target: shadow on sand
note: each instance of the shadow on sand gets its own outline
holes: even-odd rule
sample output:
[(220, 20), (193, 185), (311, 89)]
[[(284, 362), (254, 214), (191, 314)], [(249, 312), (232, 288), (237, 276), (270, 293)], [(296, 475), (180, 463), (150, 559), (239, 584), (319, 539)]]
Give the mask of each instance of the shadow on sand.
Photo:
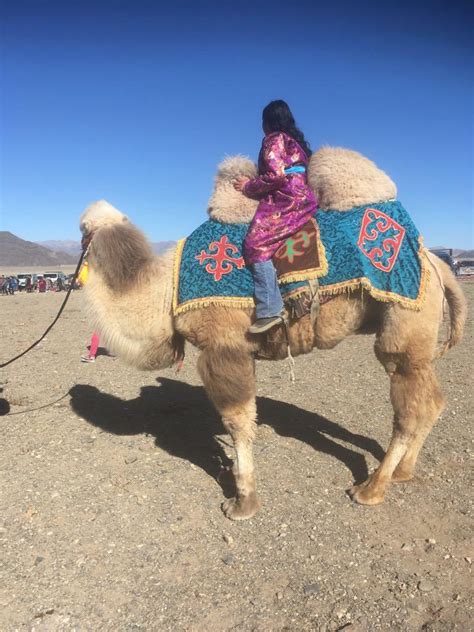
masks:
[[(0, 397), (0, 416), (6, 415), (8, 414), (10, 410), (10, 406), (9, 401), (2, 397)], [(3, 388), (0, 387), (0, 393), (3, 393)]]
[[(173, 455), (189, 461), (202, 469), (215, 479), (218, 475), (221, 467), (231, 465), (223, 449), (214, 436), (224, 432), (219, 416), (210, 403), (203, 387), (190, 385), (180, 381), (166, 378), (159, 378), (157, 386), (142, 387), (140, 396), (131, 400), (123, 400), (115, 396), (104, 393), (91, 385), (75, 385), (70, 391), (72, 409), (85, 420), (104, 431), (120, 435), (132, 435), (144, 433), (155, 437), (156, 445)], [(354, 434), (326, 418), (304, 410), (296, 406), (264, 397), (258, 397), (257, 402), (259, 421), (272, 427), (279, 435), (294, 438), (306, 443), (317, 451), (333, 456), (347, 466), (356, 483), (367, 479), (368, 471), (365, 455), (339, 444), (334, 439), (343, 441), (371, 454), (380, 461), (385, 454), (378, 442), (362, 435)]]

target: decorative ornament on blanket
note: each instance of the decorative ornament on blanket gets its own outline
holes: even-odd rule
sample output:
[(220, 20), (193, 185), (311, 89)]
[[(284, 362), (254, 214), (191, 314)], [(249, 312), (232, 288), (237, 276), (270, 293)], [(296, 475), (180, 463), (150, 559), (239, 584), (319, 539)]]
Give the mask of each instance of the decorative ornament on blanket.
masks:
[(385, 272), (390, 272), (396, 262), (405, 233), (405, 229), (390, 217), (381, 211), (369, 207), (365, 211), (357, 244), (360, 249), (369, 259), (376, 268)]
[(423, 240), (407, 211), (397, 199), (356, 207), (346, 211), (333, 210), (319, 211), (317, 217), (329, 264), (328, 272), (320, 281), (320, 295), (325, 296), (365, 288), (372, 297), (381, 301), (398, 303), (407, 308), (420, 310), (424, 297), (428, 270), (423, 249)]
[[(233, 271), (233, 265), (236, 265), (238, 269), (242, 269), (245, 265), (243, 257), (239, 256), (235, 258), (232, 256), (239, 252), (239, 248), (233, 244), (229, 243), (227, 235), (223, 235), (218, 242), (214, 241), (209, 246), (210, 254), (203, 250), (196, 258), (202, 266), (209, 258), (212, 262), (205, 265), (205, 270), (214, 276), (215, 281), (220, 281), (223, 275), (228, 274)], [(216, 264), (213, 267), (212, 263)]]
[(248, 229), (248, 224), (226, 224), (213, 220), (207, 220), (188, 237), (178, 243), (175, 260), (174, 297), (174, 311), (178, 314), (189, 310), (212, 305), (223, 305), (242, 308), (254, 306), (253, 295), (254, 287), (251, 273), (245, 266), (242, 254), (242, 244)]

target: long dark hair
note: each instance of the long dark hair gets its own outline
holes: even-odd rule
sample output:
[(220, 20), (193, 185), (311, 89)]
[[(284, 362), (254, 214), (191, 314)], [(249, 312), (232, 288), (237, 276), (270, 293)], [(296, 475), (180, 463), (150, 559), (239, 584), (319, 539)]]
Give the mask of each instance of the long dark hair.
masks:
[(309, 143), (305, 140), (304, 135), (301, 130), (297, 127), (292, 113), (287, 103), (282, 100), (273, 100), (263, 109), (262, 116), (262, 123), (266, 134), (274, 132), (283, 132), (294, 138), (302, 147), (308, 158), (311, 156), (312, 152)]

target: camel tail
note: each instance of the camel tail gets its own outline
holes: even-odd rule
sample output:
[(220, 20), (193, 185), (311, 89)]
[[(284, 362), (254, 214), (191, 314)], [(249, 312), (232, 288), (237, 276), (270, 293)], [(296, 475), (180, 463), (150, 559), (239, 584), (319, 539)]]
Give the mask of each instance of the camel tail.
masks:
[(467, 302), (463, 292), (453, 273), (447, 264), (437, 257), (434, 257), (435, 261), (433, 262), (440, 274), (441, 279), (444, 286), (444, 292), (448, 304), (450, 320), (450, 330), (448, 339), (441, 348), (438, 357), (443, 356), (446, 352), (457, 344), (462, 338), (467, 316)]

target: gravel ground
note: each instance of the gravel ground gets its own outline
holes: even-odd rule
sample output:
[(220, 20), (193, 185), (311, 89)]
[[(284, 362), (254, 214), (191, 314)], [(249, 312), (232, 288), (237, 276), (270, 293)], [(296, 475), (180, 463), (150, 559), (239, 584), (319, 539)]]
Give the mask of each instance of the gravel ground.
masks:
[[(285, 363), (258, 363), (259, 429), (255, 451), (262, 511), (249, 521), (234, 524), (223, 516), (219, 507), (224, 495), (216, 479), (221, 464), (233, 455), (229, 440), (205, 395), (195, 369), (196, 352), (189, 348), (183, 372), (140, 373), (103, 353), (94, 364), (79, 363), (91, 333), (81, 309), (81, 292), (74, 294), (63, 316), (46, 340), (26, 356), (0, 372), (2, 416), (0, 528), (0, 630), (28, 630), (124, 630), (262, 631), (275, 630), (359, 631), (382, 630), (464, 631), (472, 629), (473, 603), (470, 579), (473, 552), (470, 498), (472, 439), (472, 320), (463, 343), (437, 363), (448, 405), (428, 439), (413, 483), (392, 485), (382, 506), (370, 508), (354, 505), (344, 493), (353, 480), (362, 480), (383, 455), (392, 428), (388, 379), (372, 353), (372, 337), (351, 338), (334, 350), (296, 359), (296, 385), (289, 382)], [(50, 323), (64, 296), (51, 294), (0, 297), (2, 361), (27, 347)], [(462, 280), (473, 314), (474, 279)]]

